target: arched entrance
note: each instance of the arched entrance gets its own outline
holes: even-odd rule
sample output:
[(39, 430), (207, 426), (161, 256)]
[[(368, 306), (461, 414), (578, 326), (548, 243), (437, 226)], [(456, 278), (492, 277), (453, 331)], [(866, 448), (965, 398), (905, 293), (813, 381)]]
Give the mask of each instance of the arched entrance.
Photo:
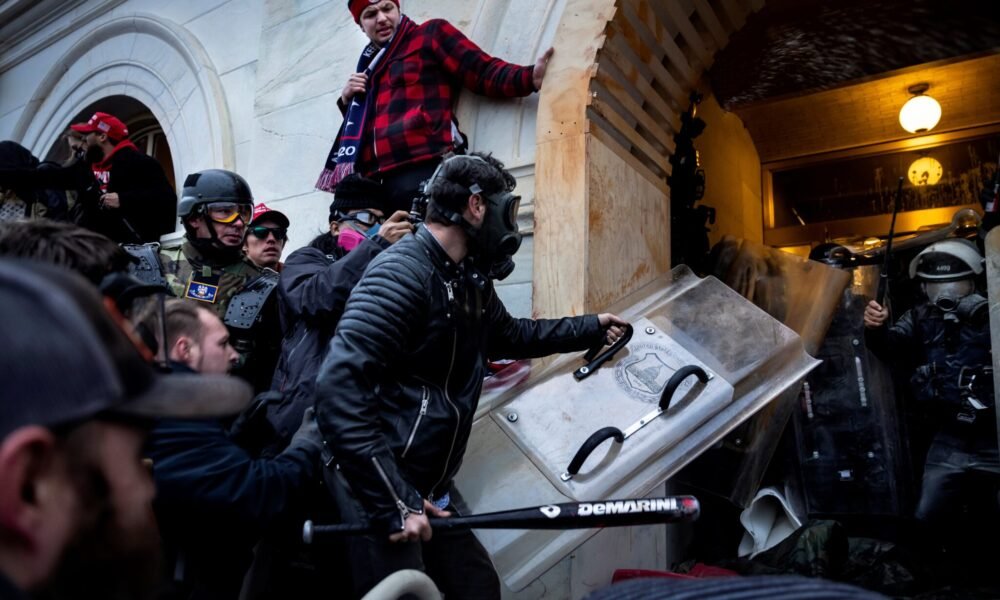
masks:
[[(115, 95), (98, 100), (79, 111), (68, 123), (86, 122), (94, 112), (105, 112), (116, 116), (126, 124), (130, 133), (129, 138), (143, 152), (157, 159), (172, 186), (176, 189), (173, 158), (170, 147), (162, 126), (147, 106), (135, 99), (124, 95)], [(62, 163), (69, 158), (69, 149), (61, 138), (50, 147), (45, 159)]]
[(690, 2), (657, 2), (650, 0), (569, 0), (556, 34), (556, 53), (540, 99), (537, 133), (536, 211), (533, 304), (536, 315), (580, 314), (605, 307), (670, 269), (668, 184), (674, 134), (680, 129), (680, 113), (687, 107), (688, 97), (720, 48), (726, 45), (732, 33), (742, 27), (750, 13), (763, 7), (763, 0), (694, 0)]
[(102, 23), (89, 31), (57, 60), (36, 90), (11, 134), (38, 155), (47, 153), (72, 121), (90, 117), (87, 107), (126, 102), (122, 108), (127, 111), (136, 106), (121, 98), (130, 99), (143, 107), (142, 114), (149, 116), (158, 124), (169, 147), (172, 166), (169, 172), (173, 181), (180, 181), (188, 173), (207, 168), (235, 168), (235, 146), (228, 106), (220, 79), (210, 57), (198, 40), (181, 25), (153, 15), (135, 14)]
[[(705, 92), (704, 117), (710, 124), (698, 144), (704, 159), (718, 161), (708, 172), (708, 191), (725, 190), (711, 199), (732, 234), (783, 246), (822, 240), (828, 227), (811, 223), (785, 225), (778, 217), (801, 213), (793, 202), (779, 203), (771, 186), (771, 172), (821, 161), (850, 158), (857, 152), (918, 151), (968, 137), (971, 128), (1000, 130), (1000, 105), (995, 102), (1000, 83), (985, 73), (995, 72), (997, 21), (982, 2), (961, 0), (957, 8), (921, 0), (912, 6), (899, 0), (847, 1), (833, 5), (816, 0), (568, 0), (555, 37), (556, 53), (539, 102), (535, 216), (534, 312), (546, 316), (587, 312), (608, 306), (670, 269), (668, 185), (674, 138), (691, 89)], [(955, 107), (931, 135), (913, 136), (901, 130), (896, 119), (910, 87), (925, 77)], [(887, 231), (888, 216), (874, 215), (861, 224), (868, 230)], [(872, 28), (888, 32), (883, 39), (864, 33)], [(719, 89), (720, 104), (710, 96), (722, 82), (730, 84)], [(706, 143), (714, 143), (714, 153), (705, 152)], [(787, 53), (792, 61), (775, 60)], [(728, 73), (716, 67), (727, 62)]]

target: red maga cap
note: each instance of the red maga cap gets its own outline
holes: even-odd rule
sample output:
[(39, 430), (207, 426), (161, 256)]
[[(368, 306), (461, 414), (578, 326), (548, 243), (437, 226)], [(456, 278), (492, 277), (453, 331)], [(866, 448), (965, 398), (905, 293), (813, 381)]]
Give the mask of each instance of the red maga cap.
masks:
[(254, 206), (253, 214), (250, 225), (254, 225), (260, 220), (266, 217), (274, 221), (279, 225), (286, 228), (290, 227), (290, 222), (287, 216), (279, 211), (268, 208), (264, 203), (259, 203)]
[(101, 112), (97, 112), (85, 123), (79, 123), (71, 125), (71, 129), (84, 134), (94, 132), (106, 134), (110, 138), (117, 141), (125, 140), (128, 136), (128, 130), (126, 126), (122, 121), (110, 114)]

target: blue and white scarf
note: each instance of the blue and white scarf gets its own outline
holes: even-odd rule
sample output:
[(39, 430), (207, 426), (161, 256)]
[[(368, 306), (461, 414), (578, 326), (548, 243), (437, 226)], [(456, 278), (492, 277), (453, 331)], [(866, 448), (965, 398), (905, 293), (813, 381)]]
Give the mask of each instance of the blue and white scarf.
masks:
[(352, 98), (340, 130), (327, 159), (326, 164), (315, 186), (318, 190), (333, 192), (337, 184), (344, 178), (354, 172), (354, 166), (359, 154), (368, 113), (377, 94), (374, 86), (377, 73), (381, 64), (385, 64), (398, 45), (396, 42), (405, 38), (405, 34), (413, 25), (412, 21), (403, 14), (393, 36), (385, 46), (381, 48), (370, 42), (362, 52), (355, 72), (364, 72), (368, 77), (368, 88), (366, 93), (355, 94)]

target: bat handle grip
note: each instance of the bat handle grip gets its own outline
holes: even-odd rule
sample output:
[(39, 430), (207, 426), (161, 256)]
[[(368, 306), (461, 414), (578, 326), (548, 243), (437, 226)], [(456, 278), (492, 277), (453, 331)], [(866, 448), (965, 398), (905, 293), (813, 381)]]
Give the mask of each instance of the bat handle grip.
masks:
[(588, 364), (574, 372), (574, 378), (579, 381), (588, 377), (602, 365), (609, 360), (623, 348), (625, 347), (633, 336), (634, 330), (633, 326), (630, 324), (625, 326), (625, 331), (623, 335), (603, 353), (599, 355), (597, 354), (603, 346), (603, 341), (593, 347), (584, 355), (584, 359)]
[(880, 306), (884, 306), (885, 302), (885, 298), (888, 286), (888, 272), (883, 272), (879, 277), (875, 300)]
[(584, 442), (571, 461), (566, 471), (561, 476), (562, 481), (568, 481), (578, 473), (583, 464), (589, 456), (601, 443), (610, 438), (614, 438), (616, 442), (621, 443), (624, 441), (624, 433), (619, 429), (615, 427), (606, 427), (597, 431), (593, 434)]
[(690, 375), (696, 375), (701, 383), (707, 383), (712, 377), (707, 373), (701, 367), (693, 365), (690, 365), (679, 368), (669, 380), (665, 387), (660, 399), (659, 406), (662, 411), (666, 412), (670, 405), (673, 396), (680, 384)]

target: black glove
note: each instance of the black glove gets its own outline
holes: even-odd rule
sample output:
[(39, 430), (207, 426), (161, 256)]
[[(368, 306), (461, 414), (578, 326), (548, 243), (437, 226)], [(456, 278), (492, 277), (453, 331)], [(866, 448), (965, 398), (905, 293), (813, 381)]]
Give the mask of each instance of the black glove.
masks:
[(229, 435), (236, 443), (256, 456), (260, 456), (265, 448), (280, 441), (280, 437), (269, 419), (269, 415), (279, 407), (289, 401), (284, 394), (274, 391), (268, 391), (257, 395), (251, 403), (235, 420), (229, 430)]
[(285, 452), (289, 452), (299, 449), (303, 449), (310, 453), (314, 453), (319, 454), (323, 447), (323, 440), (315, 416), (314, 407), (309, 407), (304, 413), (302, 422), (300, 426), (293, 436)]

